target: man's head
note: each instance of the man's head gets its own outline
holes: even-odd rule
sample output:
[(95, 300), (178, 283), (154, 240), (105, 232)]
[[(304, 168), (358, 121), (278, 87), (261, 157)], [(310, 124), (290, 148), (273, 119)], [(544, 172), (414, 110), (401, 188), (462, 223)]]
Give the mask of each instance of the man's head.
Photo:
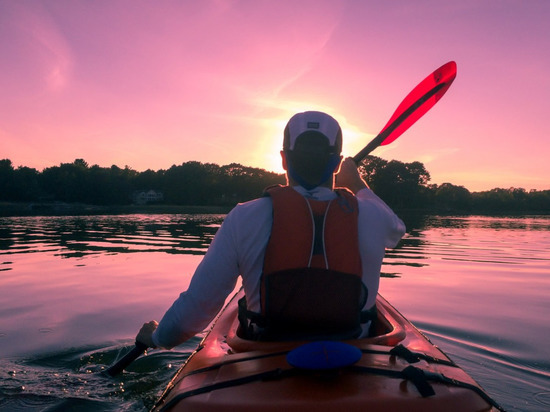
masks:
[(342, 137), (342, 131), (337, 121), (327, 114), (321, 112), (309, 111), (294, 115), (287, 124), (284, 131), (283, 152), (284, 166), (288, 173), (289, 177), (308, 190), (328, 182), (332, 185), (332, 178), (341, 161)]

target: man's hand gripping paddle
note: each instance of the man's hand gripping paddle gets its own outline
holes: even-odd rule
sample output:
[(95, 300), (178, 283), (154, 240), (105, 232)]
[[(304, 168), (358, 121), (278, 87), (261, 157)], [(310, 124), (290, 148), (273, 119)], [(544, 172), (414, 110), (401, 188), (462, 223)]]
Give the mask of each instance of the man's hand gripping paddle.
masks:
[(451, 85), (455, 78), (457, 73), (457, 67), (455, 61), (450, 61), (437, 69), (416, 86), (405, 98), (401, 103), (380, 133), (366, 146), (352, 158), (358, 164), (370, 153), (379, 146), (390, 144), (395, 140), (439, 101)]

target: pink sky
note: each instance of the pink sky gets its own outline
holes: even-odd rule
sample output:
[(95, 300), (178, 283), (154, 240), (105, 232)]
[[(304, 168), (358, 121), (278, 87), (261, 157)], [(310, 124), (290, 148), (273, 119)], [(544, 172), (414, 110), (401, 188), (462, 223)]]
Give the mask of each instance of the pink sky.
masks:
[(550, 190), (550, 0), (379, 1), (331, 0), (294, 1), (224, 1), (82, 1), (72, 0), (38, 1), (0, 0), (0, 159), (9, 158), (14, 164), (41, 169), (83, 158), (91, 165), (129, 167), (138, 171), (163, 169), (192, 160), (221, 164), (236, 163), (281, 172), (279, 153), (285, 121), (295, 112), (310, 109), (326, 111), (338, 119), (344, 130), (344, 155), (354, 155), (380, 131), (406, 94), (434, 69), (452, 59), (458, 63), (458, 77), (442, 100), (395, 142), (372, 153), (388, 160), (423, 161), (435, 184), (452, 183), (473, 191), (515, 187)]

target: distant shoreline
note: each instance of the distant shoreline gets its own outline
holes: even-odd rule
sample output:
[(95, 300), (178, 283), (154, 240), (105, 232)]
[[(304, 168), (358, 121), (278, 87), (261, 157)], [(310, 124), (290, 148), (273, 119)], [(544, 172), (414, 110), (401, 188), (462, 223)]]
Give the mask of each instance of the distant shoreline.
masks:
[[(78, 216), (95, 215), (165, 214), (227, 214), (235, 206), (179, 205), (153, 204), (112, 205), (106, 206), (77, 203), (51, 202), (0, 202), (0, 217)], [(546, 216), (550, 214), (537, 211), (521, 211), (471, 210), (467, 211), (447, 209), (405, 209), (395, 208), (394, 211), (403, 218), (409, 215), (416, 216), (420, 215), (455, 216), (472, 216), (477, 215), (501, 217), (509, 216), (513, 217), (528, 216)]]
[(75, 203), (53, 202), (0, 202), (0, 217), (48, 216), (69, 216), (102, 215), (147, 214), (226, 214), (231, 210), (233, 206), (193, 206), (152, 204), (138, 205), (118, 205), (104, 206)]

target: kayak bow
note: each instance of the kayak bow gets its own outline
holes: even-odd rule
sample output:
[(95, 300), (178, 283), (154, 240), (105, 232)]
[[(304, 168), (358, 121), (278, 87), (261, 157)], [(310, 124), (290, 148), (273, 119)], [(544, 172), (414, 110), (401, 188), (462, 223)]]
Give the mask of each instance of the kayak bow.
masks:
[[(319, 411), (400, 411), (414, 412), (439, 411), (493, 411), (502, 410), (465, 371), (460, 368), (379, 294), (377, 298), (378, 317), (373, 326), (374, 332), (372, 337), (347, 341), (340, 348), (337, 342), (318, 342), (308, 348), (305, 342), (260, 342), (243, 339), (238, 335), (237, 302), (243, 295), (242, 289), (233, 298), (219, 316), (211, 330), (170, 383), (155, 407), (155, 411), (294, 411), (314, 410)], [(347, 357), (351, 352), (361, 351), (352, 361), (340, 362), (336, 359), (336, 367), (309, 367), (296, 358), (319, 358), (319, 354), (311, 351), (320, 351), (325, 354), (343, 349)]]

